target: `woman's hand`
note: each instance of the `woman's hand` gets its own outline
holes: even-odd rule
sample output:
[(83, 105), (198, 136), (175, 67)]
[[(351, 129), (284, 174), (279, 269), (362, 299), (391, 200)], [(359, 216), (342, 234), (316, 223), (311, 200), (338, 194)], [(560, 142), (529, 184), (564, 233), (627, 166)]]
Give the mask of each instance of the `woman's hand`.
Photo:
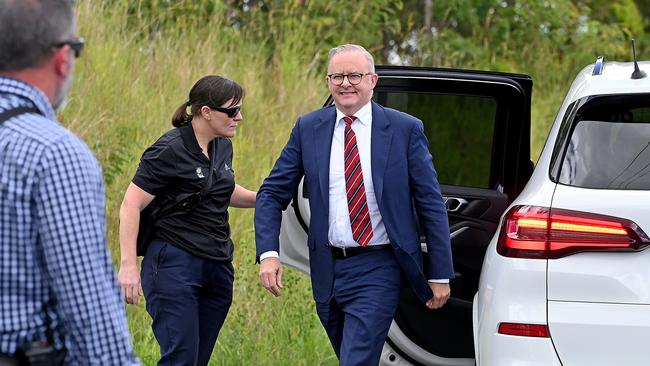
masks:
[(139, 300), (140, 295), (142, 292), (140, 274), (136, 263), (132, 264), (121, 265), (119, 271), (118, 278), (123, 295), (127, 304), (137, 305)]
[(141, 210), (145, 208), (155, 197), (140, 188), (131, 182), (125, 193), (125, 196), (120, 208), (120, 230), (119, 234), (120, 244), (120, 267), (118, 278), (123, 296), (128, 304), (137, 304), (141, 293), (142, 293), (140, 276), (137, 264), (136, 246), (136, 241), (138, 234)]

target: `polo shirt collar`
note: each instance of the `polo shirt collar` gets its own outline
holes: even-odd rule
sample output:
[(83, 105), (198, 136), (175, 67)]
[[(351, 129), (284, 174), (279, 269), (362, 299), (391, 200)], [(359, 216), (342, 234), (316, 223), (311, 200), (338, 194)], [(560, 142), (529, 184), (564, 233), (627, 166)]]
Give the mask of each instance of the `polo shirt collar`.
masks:
[(202, 155), (202, 151), (199, 145), (194, 132), (192, 125), (192, 121), (191, 121), (179, 127), (180, 134), (183, 141), (185, 147), (190, 153)]

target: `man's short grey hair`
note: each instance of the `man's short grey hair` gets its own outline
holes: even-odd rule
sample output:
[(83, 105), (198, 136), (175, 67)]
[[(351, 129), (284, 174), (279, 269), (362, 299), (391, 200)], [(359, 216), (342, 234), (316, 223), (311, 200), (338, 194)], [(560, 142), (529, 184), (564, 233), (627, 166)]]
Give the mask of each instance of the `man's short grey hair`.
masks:
[(374, 59), (372, 55), (363, 47), (359, 45), (353, 44), (344, 44), (330, 49), (328, 56), (328, 66), (334, 56), (340, 53), (347, 52), (361, 52), (366, 58), (370, 66), (370, 72), (375, 73), (375, 68)]
[(17, 71), (42, 65), (51, 53), (54, 46), (62, 41), (69, 41), (75, 32), (74, 9), (74, 0), (0, 0), (0, 72), (11, 71)]

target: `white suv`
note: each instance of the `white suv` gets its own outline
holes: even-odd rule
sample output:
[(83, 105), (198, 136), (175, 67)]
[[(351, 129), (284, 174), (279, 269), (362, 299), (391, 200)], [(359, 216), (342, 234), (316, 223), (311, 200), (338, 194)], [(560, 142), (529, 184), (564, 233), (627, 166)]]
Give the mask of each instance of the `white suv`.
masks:
[[(643, 250), (650, 242), (646, 232), (650, 232), (650, 78), (632, 79), (633, 63), (604, 63), (602, 59), (584, 69), (575, 80), (559, 112), (535, 170), (530, 159), (530, 99), (533, 81), (526, 75), (429, 68), (378, 67), (379, 81), (373, 98), (381, 104), (407, 112), (423, 120), (448, 211), (456, 278), (451, 281), (452, 297), (441, 310), (427, 310), (406, 287), (382, 354), (381, 365), (637, 365), (650, 363), (650, 347), (645, 345), (650, 334), (650, 251)], [(284, 213), (281, 235), (281, 258), (285, 264), (309, 273), (306, 241), (309, 222), (309, 193), (301, 186), (291, 206)], [(642, 63), (640, 67), (650, 69), (650, 63)]]

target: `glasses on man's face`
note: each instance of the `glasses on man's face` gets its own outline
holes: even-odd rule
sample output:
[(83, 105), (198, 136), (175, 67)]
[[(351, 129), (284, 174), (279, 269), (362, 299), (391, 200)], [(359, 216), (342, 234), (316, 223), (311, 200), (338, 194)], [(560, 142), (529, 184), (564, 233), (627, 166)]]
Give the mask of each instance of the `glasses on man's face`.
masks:
[(241, 105), (237, 106), (231, 107), (230, 108), (218, 107), (208, 107), (210, 108), (217, 111), (224, 113), (230, 118), (233, 118), (239, 114), (241, 110)]
[(347, 76), (348, 82), (352, 85), (358, 85), (361, 81), (364, 76), (368, 75), (372, 75), (372, 73), (351, 73), (347, 74), (337, 73), (329, 74), (327, 76), (331, 83), (337, 86), (342, 85), (343, 81)]
[(54, 45), (54, 47), (60, 48), (66, 45), (70, 46), (70, 47), (73, 51), (75, 58), (81, 57), (80, 56), (85, 44), (85, 42), (84, 38), (80, 37), (79, 37), (72, 40), (60, 42)]

